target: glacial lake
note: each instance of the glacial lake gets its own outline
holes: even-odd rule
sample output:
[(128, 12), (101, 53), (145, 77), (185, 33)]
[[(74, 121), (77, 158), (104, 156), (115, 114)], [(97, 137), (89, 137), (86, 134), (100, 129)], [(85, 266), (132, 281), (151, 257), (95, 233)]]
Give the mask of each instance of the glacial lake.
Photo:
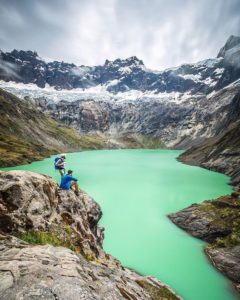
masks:
[[(152, 275), (171, 286), (177, 293), (187, 300), (227, 300), (238, 299), (231, 286), (229, 281), (218, 272), (208, 261), (203, 251), (205, 243), (192, 237), (177, 227), (167, 218), (167, 214), (177, 211), (188, 206), (193, 203), (199, 203), (207, 199), (212, 199), (224, 194), (229, 194), (232, 190), (228, 184), (229, 180), (227, 176), (200, 168), (186, 165), (178, 162), (175, 158), (182, 152), (173, 150), (101, 150), (67, 154), (66, 169), (74, 169), (74, 174), (79, 180), (80, 187), (90, 194), (101, 206), (103, 213), (101, 223), (105, 228), (104, 250), (110, 253), (121, 261), (123, 265), (134, 269), (143, 275)], [(60, 175), (54, 170), (53, 163), (54, 158), (52, 157), (39, 162), (7, 169), (16, 169), (33, 171), (50, 175), (59, 183)]]

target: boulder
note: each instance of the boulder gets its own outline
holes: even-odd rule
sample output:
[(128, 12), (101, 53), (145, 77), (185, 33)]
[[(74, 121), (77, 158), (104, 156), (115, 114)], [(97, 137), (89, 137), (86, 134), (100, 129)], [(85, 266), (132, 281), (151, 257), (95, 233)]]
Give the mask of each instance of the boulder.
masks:
[(19, 237), (23, 236), (30, 231), (41, 233), (48, 233), (52, 235), (56, 235), (58, 239), (70, 244), (71, 242), (71, 247), (86, 255), (90, 255), (99, 256), (103, 237), (103, 229), (97, 224), (102, 214), (100, 207), (91, 197), (81, 190), (79, 197), (71, 190), (60, 190), (54, 180), (48, 176), (30, 172), (20, 171), (11, 171), (9, 172), (0, 172), (0, 230), (5, 233), (10, 233), (15, 232)]

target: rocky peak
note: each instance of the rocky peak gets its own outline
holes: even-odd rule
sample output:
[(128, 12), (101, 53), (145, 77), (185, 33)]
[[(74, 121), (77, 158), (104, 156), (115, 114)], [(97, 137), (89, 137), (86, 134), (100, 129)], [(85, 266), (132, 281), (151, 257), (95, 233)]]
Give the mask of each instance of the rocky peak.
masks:
[(14, 74), (10, 76), (8, 72), (0, 72), (0, 79), (7, 81), (14, 81), (26, 83), (33, 83), (42, 88), (47, 84), (54, 87), (59, 90), (80, 88), (85, 89), (96, 86), (105, 86), (107, 91), (114, 94), (132, 90), (136, 90), (145, 92), (150, 91), (159, 92), (178, 92), (182, 93), (187, 92), (208, 94), (215, 90), (218, 90), (240, 78), (240, 41), (240, 37), (235, 36), (231, 36), (224, 47), (220, 50), (218, 59), (211, 59), (195, 64), (188, 64), (160, 72), (152, 72), (146, 69), (142, 60), (134, 56), (124, 59), (106, 60), (104, 65), (92, 67), (82, 66), (79, 67), (73, 64), (55, 61), (47, 63), (39, 57), (37, 53), (32, 51), (22, 51), (14, 50), (9, 53), (0, 53), (1, 61), (2, 66), (3, 62), (10, 63), (13, 68), (16, 66), (17, 68)]
[(106, 60), (104, 66), (109, 67), (115, 67), (119, 68), (124, 67), (144, 67), (144, 65), (143, 61), (139, 59), (135, 56), (131, 56), (131, 57), (124, 59), (119, 59), (119, 58), (113, 61)]
[(144, 66), (144, 65), (143, 61), (139, 59), (135, 56), (132, 56), (124, 60), (129, 64), (132, 65), (140, 65)]
[(231, 35), (228, 39), (224, 46), (221, 48), (217, 56), (218, 57), (224, 57), (227, 51), (236, 47), (236, 46), (240, 46), (240, 37), (238, 36)]
[(16, 59), (18, 59), (22, 61), (30, 61), (39, 60), (37, 61), (41, 60), (36, 51), (32, 51), (28, 50), (29, 51), (18, 50), (14, 49), (13, 51), (9, 53), (12, 56)]

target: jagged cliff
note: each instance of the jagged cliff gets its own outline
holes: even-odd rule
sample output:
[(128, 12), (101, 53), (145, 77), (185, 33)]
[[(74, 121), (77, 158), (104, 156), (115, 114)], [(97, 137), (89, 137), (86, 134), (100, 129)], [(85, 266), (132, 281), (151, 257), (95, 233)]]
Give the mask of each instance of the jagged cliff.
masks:
[(221, 109), (225, 111), (225, 119), (221, 118), (221, 114), (218, 114), (218, 129), (215, 136), (205, 140), (192, 147), (182, 154), (179, 158), (180, 161), (193, 165), (198, 165), (208, 169), (214, 170), (231, 176), (231, 182), (238, 190), (240, 187), (240, 120), (240, 94), (239, 92), (227, 106)]
[(225, 88), (209, 96), (201, 95), (187, 98), (183, 101), (177, 102), (173, 100), (161, 99), (144, 99), (132, 101), (99, 101), (92, 100), (62, 101), (55, 103), (50, 103), (42, 104), (41, 108), (48, 113), (55, 119), (60, 120), (66, 124), (75, 128), (83, 133), (96, 132), (102, 132), (106, 135), (111, 137), (118, 138), (125, 135), (139, 135), (158, 138), (164, 144), (169, 147), (185, 149), (209, 137), (215, 136), (227, 128), (230, 122), (233, 122), (239, 119), (238, 113), (233, 109), (236, 101), (239, 97), (240, 91), (240, 82)]
[(57, 185), (49, 176), (23, 171), (11, 171), (9, 172), (0, 172), (0, 298), (4, 300), (22, 299), (77, 300), (81, 299), (138, 300), (157, 300), (162, 299), (175, 300), (180, 299), (171, 289), (153, 277), (144, 277), (122, 266), (120, 262), (105, 252), (101, 247), (103, 236), (103, 229), (97, 225), (101, 215), (101, 210), (98, 204), (84, 192), (80, 190), (80, 195), (76, 196), (73, 191), (59, 191)]
[(178, 159), (183, 162), (193, 165), (197, 165), (205, 168), (223, 173), (231, 177), (231, 183), (236, 189), (240, 189), (240, 124), (240, 120), (232, 124), (222, 133), (214, 138), (208, 139), (196, 146), (191, 148), (182, 154)]

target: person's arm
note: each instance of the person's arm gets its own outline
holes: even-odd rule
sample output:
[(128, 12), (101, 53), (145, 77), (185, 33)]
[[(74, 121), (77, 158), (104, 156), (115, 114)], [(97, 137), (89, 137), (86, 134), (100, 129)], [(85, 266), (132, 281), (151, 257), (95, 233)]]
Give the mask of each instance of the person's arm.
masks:
[(78, 181), (78, 179), (72, 176), (71, 180), (74, 181)]

